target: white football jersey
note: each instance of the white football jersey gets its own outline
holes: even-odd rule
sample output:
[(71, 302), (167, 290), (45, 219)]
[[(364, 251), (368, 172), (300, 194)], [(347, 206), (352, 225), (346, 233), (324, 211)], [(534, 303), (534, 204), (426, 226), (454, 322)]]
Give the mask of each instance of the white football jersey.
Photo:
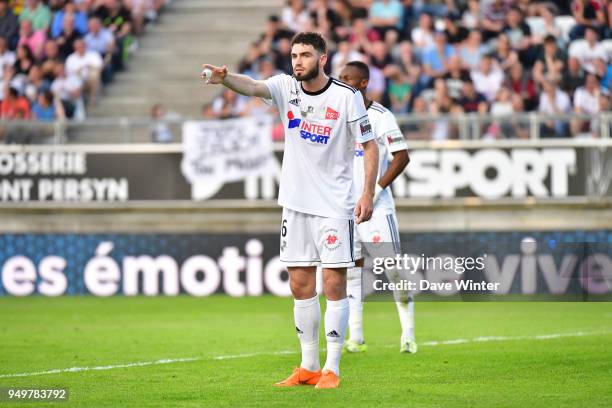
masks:
[(286, 74), (280, 74), (265, 80), (272, 97), (273, 104), (278, 108), (285, 131), (285, 145), (278, 202), (281, 206), (300, 212), (329, 218), (354, 219), (355, 195), (353, 181), (353, 159), (355, 142), (363, 143), (374, 138), (361, 93), (353, 88), (333, 78), (319, 91), (313, 93), (305, 91), (296, 79)]
[[(393, 114), (383, 106), (376, 102), (371, 102), (368, 107), (367, 111), (379, 151), (379, 163), (377, 181), (387, 170), (391, 153), (407, 149), (407, 144)], [(387, 215), (395, 212), (395, 207), (390, 185), (380, 193), (375, 205), (373, 215)], [(363, 187), (365, 179), (364, 163), (363, 159), (364, 153), (363, 147), (360, 143), (356, 143), (354, 155), (354, 180), (356, 188), (359, 192)]]

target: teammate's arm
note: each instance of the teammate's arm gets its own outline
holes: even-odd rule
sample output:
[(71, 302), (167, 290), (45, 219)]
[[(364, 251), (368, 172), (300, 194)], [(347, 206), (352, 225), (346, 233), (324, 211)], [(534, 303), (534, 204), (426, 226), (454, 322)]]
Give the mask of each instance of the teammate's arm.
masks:
[(364, 165), (365, 175), (364, 190), (361, 197), (357, 203), (355, 210), (355, 215), (357, 216), (356, 223), (358, 224), (367, 221), (371, 218), (373, 210), (373, 200), (378, 169), (378, 148), (374, 139), (362, 143), (364, 151)]
[[(237, 74), (229, 72), (227, 66), (218, 67), (208, 64), (203, 64), (202, 68), (211, 70), (212, 74), (206, 83), (213, 84), (221, 84), (234, 91), (243, 95), (259, 97), (266, 99), (271, 99), (272, 97), (269, 90), (264, 81), (256, 80), (245, 75)], [(202, 76), (203, 80), (205, 78), (203, 74)]]
[(383, 189), (390, 185), (404, 170), (410, 161), (408, 151), (406, 150), (401, 150), (392, 153), (393, 158), (384, 174), (380, 177), (378, 181), (378, 185)]

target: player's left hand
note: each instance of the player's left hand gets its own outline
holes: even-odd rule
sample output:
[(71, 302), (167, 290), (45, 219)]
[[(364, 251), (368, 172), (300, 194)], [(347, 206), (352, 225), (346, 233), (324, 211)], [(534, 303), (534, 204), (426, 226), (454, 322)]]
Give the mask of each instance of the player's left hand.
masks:
[(356, 218), (356, 223), (359, 224), (367, 221), (371, 218), (373, 211), (373, 197), (363, 194), (357, 203), (354, 211)]

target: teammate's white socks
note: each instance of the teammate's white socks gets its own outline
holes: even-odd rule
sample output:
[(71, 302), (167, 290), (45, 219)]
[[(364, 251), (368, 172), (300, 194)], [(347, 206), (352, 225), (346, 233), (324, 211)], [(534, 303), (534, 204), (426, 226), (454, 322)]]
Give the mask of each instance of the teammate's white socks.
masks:
[(301, 300), (294, 299), (294, 315), (296, 330), (301, 346), (302, 358), (301, 367), (311, 371), (317, 371), (320, 369), (319, 350), (319, 338), (320, 318), (321, 316), (319, 298), (316, 294), (313, 298)]
[(414, 340), (414, 303), (412, 295), (409, 295), (407, 301), (407, 302), (398, 301), (396, 304), (400, 320), (402, 331), (402, 339), (409, 340)]
[(340, 376), (339, 366), (349, 315), (349, 302), (348, 298), (335, 301), (327, 300), (327, 304), (325, 314), (325, 330), (327, 342), (327, 357), (324, 369), (333, 371)]
[(347, 295), (349, 302), (350, 315), (349, 318), (349, 340), (356, 343), (361, 344), (364, 342), (363, 329), (363, 308), (361, 282), (361, 273), (362, 271), (360, 267), (349, 268), (347, 275)]

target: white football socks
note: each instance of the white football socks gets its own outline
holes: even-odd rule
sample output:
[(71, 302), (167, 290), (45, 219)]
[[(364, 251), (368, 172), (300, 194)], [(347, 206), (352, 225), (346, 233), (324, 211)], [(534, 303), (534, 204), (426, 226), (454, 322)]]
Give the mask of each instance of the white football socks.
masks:
[(349, 317), (349, 302), (347, 298), (335, 301), (327, 300), (327, 305), (325, 315), (325, 330), (327, 342), (327, 356), (324, 370), (332, 370), (336, 375), (340, 375), (339, 367), (345, 335)]
[(319, 299), (317, 295), (313, 298), (301, 300), (294, 299), (294, 316), (297, 335), (300, 341), (302, 356), (301, 367), (311, 371), (317, 371), (320, 369), (319, 352), (319, 338), (320, 318), (321, 316)]
[(402, 330), (402, 339), (407, 340), (414, 340), (414, 303), (412, 295), (409, 295), (407, 301), (408, 302), (397, 301), (396, 304), (399, 316), (401, 326)]
[(347, 295), (349, 302), (349, 307), (350, 311), (349, 318), (349, 340), (356, 343), (361, 344), (364, 342), (363, 327), (363, 308), (361, 282), (361, 268), (359, 267), (350, 268), (347, 274)]

